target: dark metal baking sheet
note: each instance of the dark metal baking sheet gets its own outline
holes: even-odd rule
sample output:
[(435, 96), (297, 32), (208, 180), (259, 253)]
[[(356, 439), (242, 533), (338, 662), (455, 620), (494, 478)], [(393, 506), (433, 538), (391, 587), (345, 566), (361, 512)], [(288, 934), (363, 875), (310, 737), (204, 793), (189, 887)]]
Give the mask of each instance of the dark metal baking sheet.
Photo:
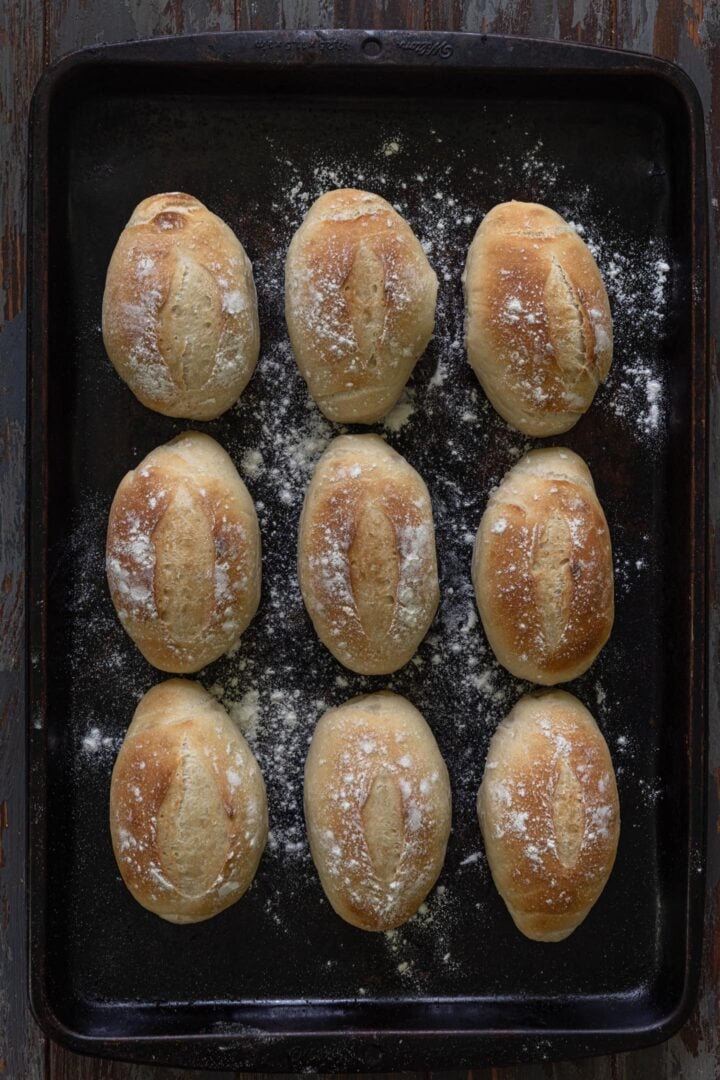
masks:
[[(704, 842), (706, 487), (705, 166), (701, 109), (693, 86), (679, 69), (654, 59), (593, 48), (479, 35), (312, 32), (189, 37), (90, 49), (63, 59), (39, 83), (31, 120), (29, 603), (30, 998), (45, 1030), (76, 1050), (136, 1060), (285, 1072), (450, 1067), (607, 1052), (663, 1039), (682, 1023), (695, 993), (702, 933)], [(263, 343), (259, 368), (237, 408), (204, 428), (228, 447), (259, 505), (264, 547), (263, 603), (237, 654), (199, 675), (256, 724), (253, 741), (268, 782), (273, 838), (250, 894), (219, 918), (188, 928), (163, 923), (138, 907), (121, 884), (105, 824), (112, 759), (140, 694), (162, 677), (144, 662), (115, 619), (101, 567), (105, 517), (119, 478), (153, 447), (187, 426), (141, 408), (104, 356), (99, 325), (105, 267), (120, 230), (141, 197), (169, 188), (191, 191), (236, 229), (256, 266)], [(534, 945), (516, 932), (491, 883), (482, 852), (473, 803), (490, 734), (523, 688), (493, 664), (473, 614), (469, 546), (490, 488), (530, 442), (511, 432), (487, 405), (463, 356), (461, 273), (466, 248), (483, 212), (510, 197), (547, 202), (574, 219), (594, 247), (608, 283), (617, 331), (614, 372), (586, 417), (562, 441), (587, 457), (606, 510), (615, 544), (618, 616), (611, 641), (592, 671), (569, 687), (596, 713), (618, 770), (623, 826), (617, 864), (606, 891), (585, 923), (562, 945)], [(326, 188), (354, 183), (378, 191), (397, 204), (425, 242), (442, 281), (437, 333), (390, 428), (377, 428), (423, 473), (435, 506), (443, 602), (418, 661), (389, 679), (363, 679), (342, 670), (314, 637), (294, 578), (294, 547), (302, 488), (331, 428), (319, 422), (288, 350), (282, 311), (282, 260), (287, 243), (312, 198)], [(340, 922), (325, 902), (304, 844), (300, 807), (304, 751), (322, 707), (388, 683), (411, 698), (429, 718), (449, 766), (454, 792), (454, 829), (440, 886), (419, 918), (393, 936), (367, 935)]]

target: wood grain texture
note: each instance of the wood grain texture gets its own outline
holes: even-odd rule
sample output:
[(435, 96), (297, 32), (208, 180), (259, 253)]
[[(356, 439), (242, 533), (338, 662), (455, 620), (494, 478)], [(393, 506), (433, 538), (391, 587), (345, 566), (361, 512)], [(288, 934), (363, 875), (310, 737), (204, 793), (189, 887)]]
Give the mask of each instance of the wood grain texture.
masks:
[(25, 166), (27, 115), (31, 92), (42, 65), (42, 6), (39, 0), (17, 0), (0, 11), (0, 181), (2, 185), (0, 252), (0, 287), (2, 291), (2, 321), (0, 325), (0, 948), (0, 1075), (36, 1080), (45, 1075), (45, 1047), (30, 1016), (25, 990), (25, 770), (23, 636), (24, 614), (24, 502), (25, 196)]
[(287, 30), (313, 28), (329, 28), (333, 26), (333, 0), (235, 0), (235, 29), (240, 30)]
[(229, 1072), (214, 1072), (187, 1070), (112, 1062), (71, 1054), (51, 1044), (48, 1060), (48, 1068), (47, 1077), (53, 1080), (233, 1080), (236, 1074)]
[[(0, 1077), (70, 1080), (196, 1080), (231, 1077), (230, 1073), (210, 1073), (125, 1065), (76, 1056), (44, 1041), (30, 1017), (25, 999), (24, 891), (24, 705), (22, 683), (24, 336), (25, 137), (29, 95), (43, 64), (79, 46), (148, 36), (210, 30), (328, 27), (374, 27), (461, 30), (531, 35), (630, 48), (677, 60), (696, 81), (706, 108), (714, 210), (720, 190), (720, 4), (712, 0), (173, 0), (5, 0), (0, 5), (0, 175), (3, 193), (0, 240), (0, 282), (3, 318), (0, 335), (0, 693)], [(716, 661), (710, 668), (711, 740), (707, 934), (699, 1003), (682, 1033), (660, 1047), (591, 1061), (476, 1070), (472, 1080), (567, 1080), (585, 1077), (595, 1080), (706, 1080), (720, 1075), (720, 1016), (717, 1003), (720, 978), (720, 798), (720, 674)], [(712, 228), (711, 477), (720, 472), (720, 389), (717, 350), (720, 216), (715, 212)], [(720, 627), (716, 586), (720, 533), (712, 527), (713, 607), (709, 656), (714, 660), (720, 655)], [(720, 512), (718, 484), (711, 484), (711, 522), (716, 526)], [(434, 1073), (436, 1080), (459, 1080), (468, 1073)]]
[(720, 308), (718, 301), (720, 243), (717, 198), (720, 187), (720, 10), (717, 4), (698, 0), (663, 0), (655, 3), (623, 5), (618, 22), (618, 45), (624, 48), (637, 48), (680, 63), (693, 79), (701, 95), (706, 112), (706, 131), (711, 198), (710, 255), (710, 423), (708, 435), (710, 462), (709, 514), (711, 525), (710, 561), (712, 582), (709, 653), (709, 707), (710, 711), (709, 780), (706, 933), (704, 944), (701, 982), (697, 1005), (681, 1032), (657, 1051), (659, 1076), (715, 1077), (720, 1073), (720, 1048), (718, 998), (720, 967), (720, 847), (716, 841), (720, 828), (720, 789), (715, 781), (720, 774), (720, 727), (718, 720), (720, 701), (720, 672), (716, 659), (720, 652), (720, 628), (717, 589), (720, 495), (715, 479), (720, 468), (720, 403), (717, 337)]
[(144, 0), (127, 0), (123, 3), (90, 3), (86, 0), (46, 0), (46, 17), (45, 55), (47, 60), (51, 61), (69, 51), (88, 45), (147, 37), (206, 31), (226, 31), (235, 29), (234, 3), (230, 0), (171, 0), (149, 3)]

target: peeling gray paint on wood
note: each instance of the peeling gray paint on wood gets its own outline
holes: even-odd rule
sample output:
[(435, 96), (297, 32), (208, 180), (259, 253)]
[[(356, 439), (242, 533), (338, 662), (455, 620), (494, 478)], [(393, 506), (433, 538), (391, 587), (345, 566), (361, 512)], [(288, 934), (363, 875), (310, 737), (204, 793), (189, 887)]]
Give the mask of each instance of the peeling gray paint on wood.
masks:
[(629, 41), (633, 43), (632, 47), (642, 52), (652, 53), (653, 35), (657, 14), (658, 0), (630, 0), (622, 6), (618, 21), (619, 44), (623, 41)]
[[(515, 0), (464, 0), (461, 29), (472, 32), (491, 32), (517, 34), (527, 34), (527, 5), (520, 4)], [(552, 27), (549, 22), (543, 25), (542, 36), (551, 36)]]
[(331, 0), (283, 0), (281, 7), (281, 18), (283, 26), (287, 29), (329, 28), (333, 26), (334, 11)]
[(196, 0), (186, 3), (179, 2), (149, 3), (145, 0), (122, 0), (111, 3), (89, 3), (85, 0), (53, 0), (51, 14), (47, 21), (46, 54), (51, 60), (82, 46), (172, 34), (211, 31), (230, 31), (235, 29), (235, 6), (233, 0)]
[(26, 955), (25, 928), (25, 757), (23, 639), (24, 600), (23, 589), (24, 559), (23, 543), (24, 509), (25, 336), (24, 299), (25, 255), (25, 164), (28, 102), (42, 63), (42, 4), (36, 0), (22, 0), (6, 7), (0, 34), (0, 180), (2, 184), (0, 252), (0, 287), (2, 291), (0, 338), (0, 706), (0, 1075), (38, 1080), (45, 1075), (44, 1043), (29, 1013), (25, 985)]
[(123, 0), (132, 19), (133, 31), (130, 37), (151, 36), (179, 33), (197, 33), (205, 31), (229, 31), (235, 29), (235, 6), (233, 0), (177, 0), (163, 5), (147, 3), (146, 0)]
[(235, 28), (239, 30), (283, 29), (282, 9), (278, 0), (235, 0)]
[[(680, 62), (696, 81), (708, 112), (708, 134), (713, 136), (716, 191), (720, 189), (720, 4), (709, 0), (507, 0), (114, 0), (6, 0), (0, 31), (0, 174), (4, 195), (0, 243), (0, 282), (6, 322), (0, 331), (0, 455), (5, 451), (0, 499), (0, 587), (10, 572), (7, 590), (0, 589), (0, 638), (5, 662), (0, 673), (0, 805), (7, 798), (9, 827), (0, 831), (5, 862), (0, 875), (0, 1078), (89, 1080), (229, 1080), (231, 1073), (206, 1073), (128, 1065), (78, 1057), (54, 1046), (48, 1052), (25, 1004), (23, 887), (24, 827), (24, 717), (18, 643), (21, 620), (19, 576), (24, 568), (19, 529), (23, 489), (21, 432), (24, 418), (24, 383), (17, 375), (24, 356), (23, 272), (25, 123), (28, 95), (43, 62), (83, 45), (170, 33), (212, 30), (372, 26), (454, 29), (558, 37), (657, 52)], [(720, 673), (716, 662), (711, 665), (711, 766), (718, 779), (710, 787), (708, 889), (712, 902), (699, 1007), (682, 1033), (658, 1048), (588, 1061), (434, 1074), (437, 1080), (573, 1080), (579, 1076), (600, 1080), (705, 1080), (720, 1075), (720, 1058), (716, 986), (720, 964), (720, 851), (716, 842), (720, 784)], [(720, 472), (720, 389), (716, 355), (712, 370), (711, 476)], [(717, 293), (718, 233), (712, 228), (713, 326), (716, 338), (720, 314), (714, 298)], [(720, 627), (716, 613), (711, 629), (710, 656), (714, 662), (720, 654)], [(720, 516), (720, 491), (711, 489), (711, 513), (715, 527)], [(714, 566), (720, 566), (720, 529), (715, 528)]]

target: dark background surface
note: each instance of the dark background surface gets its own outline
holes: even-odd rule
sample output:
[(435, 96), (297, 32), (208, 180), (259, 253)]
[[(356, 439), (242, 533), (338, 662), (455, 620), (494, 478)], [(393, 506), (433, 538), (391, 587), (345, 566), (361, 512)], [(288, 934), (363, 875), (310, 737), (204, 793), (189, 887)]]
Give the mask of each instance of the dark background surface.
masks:
[[(27, 101), (43, 64), (80, 45), (157, 34), (209, 30), (347, 26), (371, 26), (479, 30), (531, 34), (641, 49), (679, 61), (697, 82), (707, 111), (710, 164), (717, 172), (717, 137), (712, 124), (713, 72), (720, 36), (717, 10), (704, 12), (702, 4), (619, 5), (588, 2), (565, 3), (367, 4), (295, 3), (278, 4), (169, 3), (165, 5), (129, 1), (112, 10), (105, 4), (81, 1), (70, 4), (5, 3), (6, 28), (0, 27), (0, 96), (2, 113), (0, 169), (6, 170), (0, 281), (5, 289), (3, 329), (0, 338), (2, 412), (0, 518), (2, 653), (0, 716), (0, 881), (0, 1041), (0, 1070), (11, 1077), (120, 1077), (137, 1080), (202, 1074), (89, 1061), (47, 1044), (28, 1014), (25, 996), (24, 827), (24, 723), (22, 693), (22, 665), (24, 362), (24, 159)], [(543, 1076), (632, 1077), (712, 1077), (718, 1075), (716, 901), (718, 880), (717, 791), (712, 778), (720, 776), (716, 726), (716, 685), (717, 625), (711, 625), (711, 769), (708, 878), (708, 928), (699, 1005), (681, 1034), (659, 1048), (585, 1062), (478, 1071), (477, 1076), (532, 1078)], [(713, 418), (717, 407), (713, 322), (711, 389)], [(717, 254), (717, 235), (711, 231), (711, 258)], [(711, 476), (716, 475), (716, 456), (711, 444)], [(711, 511), (716, 514), (714, 490)]]

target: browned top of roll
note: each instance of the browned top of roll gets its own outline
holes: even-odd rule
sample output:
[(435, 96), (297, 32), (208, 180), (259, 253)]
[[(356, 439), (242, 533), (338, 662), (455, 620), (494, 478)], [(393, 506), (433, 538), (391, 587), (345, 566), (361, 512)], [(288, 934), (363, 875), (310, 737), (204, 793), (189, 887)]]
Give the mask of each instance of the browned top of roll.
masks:
[(612, 358), (612, 321), (606, 291), (595, 260), (580, 236), (556, 212), (540, 204), (509, 202), (494, 207), (483, 220), (470, 247), (464, 276), (467, 310), (467, 355), (493, 405), (508, 422), (529, 435), (543, 436), (567, 431), (587, 409), (599, 384), (607, 378)]
[(173, 678), (152, 688), (140, 701), (116, 761), (111, 782), (110, 821), (114, 852), (125, 883), (139, 903), (169, 921), (182, 923), (199, 921), (218, 913), (241, 897), (253, 879), (267, 837), (267, 809), (263, 778), (249, 747), (224, 710), (199, 684)]
[(451, 823), (451, 795), (447, 770), (431, 730), (420, 713), (403, 697), (386, 691), (355, 698), (324, 714), (316, 728), (305, 766), (305, 811), (312, 854), (326, 893), (336, 912), (353, 925), (372, 931), (384, 931), (402, 924), (414, 914), (441, 872)]
[(341, 422), (375, 422), (393, 407), (414, 365), (430, 339), (434, 324), (437, 279), (412, 229), (387, 201), (375, 194), (350, 188), (327, 192), (314, 203), (292, 241), (288, 252), (286, 278), (286, 317), (295, 357), (315, 401), (330, 419)]
[(411, 658), (429, 627), (438, 605), (439, 595), (432, 509), (429, 494), (421, 477), (406, 460), (376, 435), (338, 436), (319, 461), (304, 502), (299, 534), (299, 577), (304, 600), (320, 638), (342, 663), (354, 670), (370, 675), (395, 671)]
[(491, 496), (477, 534), (472, 569), (479, 610), (488, 639), (499, 661), (517, 677), (548, 685), (573, 679), (587, 669), (608, 638), (614, 621), (614, 598), (611, 542), (605, 516), (597, 498), (589, 470), (580, 456), (565, 448), (531, 450), (506, 476)]
[(151, 664), (168, 672), (194, 672), (235, 645), (257, 609), (260, 593), (260, 539), (256, 513), (250, 496), (227, 453), (209, 436), (196, 432), (187, 432), (154, 450), (121, 481), (111, 507), (108, 524), (106, 562), (109, 589), (121, 622)]
[(531, 939), (553, 941), (563, 940), (582, 921), (602, 891), (613, 867), (619, 838), (619, 805), (614, 771), (605, 740), (588, 710), (573, 696), (559, 689), (524, 696), (499, 726), (490, 743), (482, 784), (478, 796), (478, 811), (493, 878), (518, 927)]
[(119, 238), (108, 267), (102, 314), (104, 344), (112, 363), (143, 405), (167, 415), (207, 421), (221, 414), (238, 398), (253, 372), (260, 349), (256, 296), (251, 264), (242, 245), (228, 225), (192, 196), (178, 191), (150, 196), (137, 206)]

